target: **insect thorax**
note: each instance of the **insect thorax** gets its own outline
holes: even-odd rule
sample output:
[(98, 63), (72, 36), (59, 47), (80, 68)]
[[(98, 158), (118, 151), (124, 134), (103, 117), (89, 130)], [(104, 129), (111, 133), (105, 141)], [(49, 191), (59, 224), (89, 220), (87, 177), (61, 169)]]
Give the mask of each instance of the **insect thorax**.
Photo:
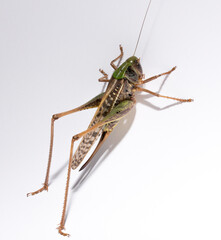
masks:
[(142, 80), (142, 68), (140, 64), (140, 60), (137, 57), (133, 56), (129, 58), (117, 68), (113, 74), (113, 78), (118, 79), (118, 80), (121, 79), (125, 78), (130, 81), (130, 82), (134, 84), (138, 83), (141, 78)]

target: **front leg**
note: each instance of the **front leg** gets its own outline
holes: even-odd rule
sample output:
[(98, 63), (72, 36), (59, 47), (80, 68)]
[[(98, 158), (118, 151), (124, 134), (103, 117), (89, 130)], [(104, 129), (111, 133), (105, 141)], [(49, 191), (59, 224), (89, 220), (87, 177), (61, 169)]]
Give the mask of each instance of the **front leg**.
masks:
[(174, 71), (176, 69), (176, 65), (175, 67), (173, 67), (170, 71), (160, 74), (157, 75), (149, 78), (145, 80), (140, 81), (138, 85), (146, 83), (156, 79), (164, 75), (167, 75)]
[(111, 61), (111, 63), (110, 63), (112, 67), (116, 70), (118, 66), (115, 65), (114, 62), (115, 62), (119, 59), (120, 59), (118, 63), (119, 66), (120, 61), (121, 62), (124, 52), (123, 53), (123, 48), (120, 44), (119, 48), (120, 46), (120, 51), (121, 51), (120, 55), (118, 57)]

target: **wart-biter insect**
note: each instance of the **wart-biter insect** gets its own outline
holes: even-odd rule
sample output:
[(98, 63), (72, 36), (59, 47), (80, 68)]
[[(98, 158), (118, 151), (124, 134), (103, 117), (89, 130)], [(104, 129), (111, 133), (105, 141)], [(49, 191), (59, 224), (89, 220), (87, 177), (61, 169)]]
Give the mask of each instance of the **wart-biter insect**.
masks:
[[(48, 189), (49, 174), (50, 170), (54, 135), (54, 122), (60, 118), (73, 113), (91, 108), (97, 108), (93, 118), (90, 123), (88, 129), (80, 133), (73, 136), (71, 142), (70, 156), (69, 160), (64, 202), (61, 220), (58, 229), (59, 233), (65, 236), (69, 235), (63, 232), (64, 228), (67, 201), (71, 169), (75, 169), (79, 166), (94, 143), (100, 137), (98, 144), (91, 156), (80, 169), (81, 170), (85, 168), (115, 127), (119, 122), (121, 118), (125, 117), (130, 110), (132, 109), (136, 102), (135, 97), (135, 92), (139, 91), (143, 91), (158, 97), (161, 97), (175, 100), (181, 102), (191, 102), (193, 99), (181, 99), (172, 97), (164, 96), (141, 87), (140, 85), (151, 81), (161, 76), (169, 74), (176, 69), (174, 66), (170, 71), (145, 79), (144, 77), (140, 61), (135, 55), (136, 50), (150, 3), (149, 4), (142, 25), (133, 56), (128, 59), (118, 67), (114, 64), (119, 59), (119, 64), (123, 56), (123, 49), (120, 45), (120, 50), (121, 52), (119, 56), (111, 62), (111, 65), (115, 70), (111, 78), (109, 80), (107, 75), (103, 70), (99, 70), (104, 76), (98, 80), (101, 82), (109, 82), (106, 91), (100, 94), (88, 102), (77, 108), (64, 112), (53, 115), (51, 119), (51, 134), (49, 156), (45, 181), (43, 187), (36, 191), (26, 195), (34, 195)], [(82, 139), (75, 153), (73, 154), (74, 142), (81, 138)]]

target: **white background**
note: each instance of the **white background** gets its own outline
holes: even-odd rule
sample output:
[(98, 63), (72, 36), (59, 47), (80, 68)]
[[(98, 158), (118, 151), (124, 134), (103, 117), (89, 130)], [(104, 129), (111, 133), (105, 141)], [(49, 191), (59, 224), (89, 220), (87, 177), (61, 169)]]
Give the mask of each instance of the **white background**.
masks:
[[(175, 66), (179, 67), (166, 80), (161, 90), (161, 94), (183, 98), (195, 98), (193, 103), (178, 104), (167, 108), (173, 101), (142, 94), (137, 97), (137, 106), (115, 130), (99, 152), (90, 166), (82, 174), (72, 170), (70, 191), (66, 229), (73, 239), (82, 240), (114, 240), (131, 239), (170, 240), (221, 239), (221, 195), (220, 191), (221, 179), (220, 125), (221, 121), (220, 109), (221, 75), (221, 27), (221, 2), (217, 0), (188, 0), (184, 1), (168, 0), (153, 0), (136, 55), (140, 58), (146, 78), (168, 70)], [(60, 222), (71, 136), (86, 128), (93, 115), (94, 109), (68, 116), (55, 123), (55, 139), (49, 191), (27, 198), (26, 193), (38, 189), (44, 180), (49, 144), (50, 118), (52, 114), (73, 108), (87, 101), (102, 91), (104, 85), (96, 80), (102, 75), (97, 70), (102, 67), (110, 76), (113, 71), (108, 63), (119, 54), (119, 43), (123, 45), (125, 53), (124, 60), (132, 55), (147, 4), (146, 0), (135, 1), (117, 0), (106, 1), (100, 0), (69, 0), (63, 1), (35, 0), (0, 0), (0, 146), (0, 185), (1, 193), (0, 216), (1, 238), (18, 240), (37, 239), (64, 239), (57, 233), (56, 226)], [(165, 78), (163, 77), (145, 86), (155, 92), (159, 89)], [(86, 175), (85, 181), (81, 182)]]

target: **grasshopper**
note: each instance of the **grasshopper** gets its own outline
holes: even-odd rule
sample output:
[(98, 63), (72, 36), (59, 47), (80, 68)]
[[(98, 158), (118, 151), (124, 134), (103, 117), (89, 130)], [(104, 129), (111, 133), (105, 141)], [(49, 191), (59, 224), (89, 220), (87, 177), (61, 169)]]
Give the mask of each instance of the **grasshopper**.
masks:
[[(169, 71), (157, 75), (149, 78), (145, 79), (140, 62), (140, 59), (135, 56), (135, 53), (143, 26), (150, 4), (149, 3), (143, 22), (133, 56), (129, 57), (126, 61), (119, 66), (120, 63), (124, 54), (122, 46), (120, 44), (120, 55), (109, 63), (114, 69), (112, 76), (109, 80), (107, 75), (103, 70), (99, 69), (103, 76), (97, 80), (103, 82), (108, 82), (106, 91), (98, 95), (97, 96), (81, 106), (68, 111), (63, 112), (52, 115), (51, 122), (51, 128), (50, 143), (48, 163), (45, 180), (42, 188), (36, 191), (28, 193), (27, 196), (34, 195), (39, 193), (45, 190), (48, 191), (49, 174), (51, 165), (52, 154), (54, 135), (54, 122), (59, 119), (70, 114), (80, 111), (92, 108), (97, 108), (97, 109), (86, 131), (84, 131), (73, 136), (71, 142), (70, 154), (68, 167), (66, 187), (65, 188), (65, 194), (61, 219), (58, 229), (59, 233), (64, 236), (69, 236), (69, 234), (63, 232), (65, 223), (65, 217), (71, 169), (76, 169), (82, 162), (96, 140), (100, 137), (99, 141), (94, 151), (87, 161), (81, 167), (79, 171), (83, 170), (88, 164), (104, 142), (106, 140), (120, 120), (126, 116), (134, 106), (136, 102), (135, 95), (136, 92), (145, 92), (155, 96), (175, 100), (181, 102), (190, 102), (194, 100), (190, 99), (183, 99), (166, 96), (160, 94), (141, 87), (139, 86), (141, 85), (154, 80), (161, 76), (169, 74), (174, 71), (176, 67), (174, 67)], [(81, 138), (83, 138), (74, 154), (73, 153), (74, 143)], [(118, 61), (117, 65), (114, 64)]]

